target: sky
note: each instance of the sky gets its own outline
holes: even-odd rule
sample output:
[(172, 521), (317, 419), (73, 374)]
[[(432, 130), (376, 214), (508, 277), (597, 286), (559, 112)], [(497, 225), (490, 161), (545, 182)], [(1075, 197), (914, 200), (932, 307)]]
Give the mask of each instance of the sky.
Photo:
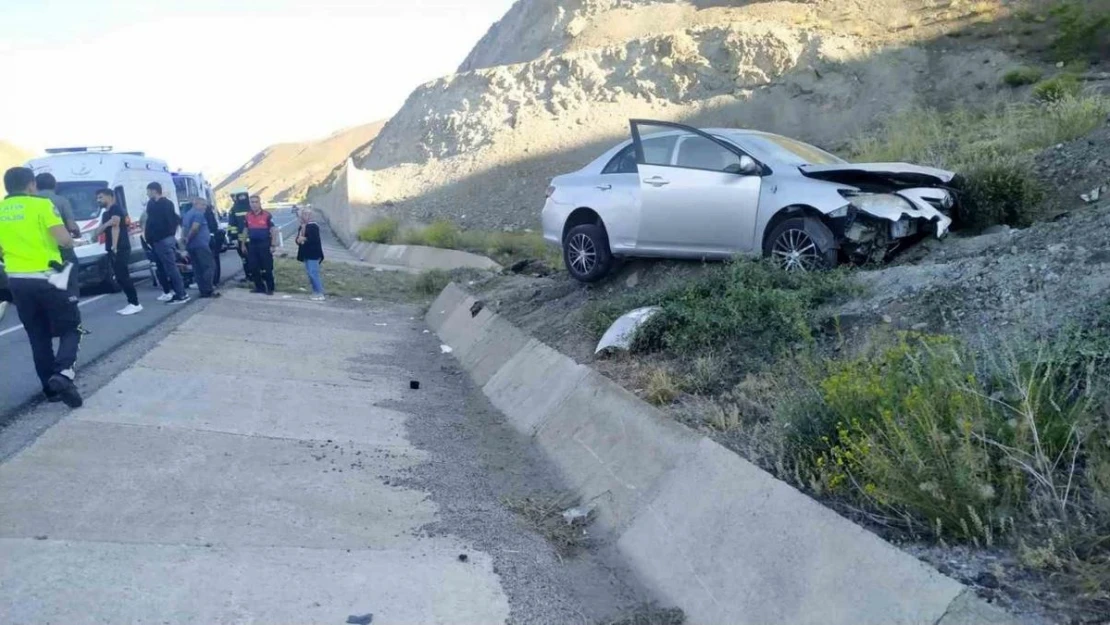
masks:
[(0, 93), (0, 138), (32, 151), (58, 146), (107, 145), (126, 151), (140, 150), (167, 161), (172, 169), (207, 171), (209, 175), (229, 173), (269, 144), (325, 137), (339, 129), (390, 117), (416, 86), (454, 71), (488, 28), (509, 9), (512, 0), (97, 0), (0, 0), (0, 65), (10, 83)]

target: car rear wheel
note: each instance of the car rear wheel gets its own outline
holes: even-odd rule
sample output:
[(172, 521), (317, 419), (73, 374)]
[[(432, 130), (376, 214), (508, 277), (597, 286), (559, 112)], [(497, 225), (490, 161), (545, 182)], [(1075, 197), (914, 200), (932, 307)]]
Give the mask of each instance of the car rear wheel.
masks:
[(563, 254), (565, 266), (572, 277), (580, 282), (595, 282), (605, 276), (612, 267), (612, 258), (606, 233), (602, 227), (594, 224), (584, 224), (572, 228), (563, 240)]
[(780, 267), (788, 271), (814, 271), (835, 268), (837, 264), (837, 250), (828, 243), (834, 240), (831, 232), (825, 224), (813, 217), (798, 217), (788, 219), (777, 225), (765, 242), (764, 255), (770, 258)]

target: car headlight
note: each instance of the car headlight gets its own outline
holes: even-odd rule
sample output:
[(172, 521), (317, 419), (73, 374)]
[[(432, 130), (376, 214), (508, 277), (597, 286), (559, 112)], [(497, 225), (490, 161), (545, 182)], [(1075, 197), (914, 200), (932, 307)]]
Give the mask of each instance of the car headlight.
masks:
[(871, 193), (841, 190), (840, 194), (850, 201), (852, 205), (862, 211), (894, 220), (898, 220), (902, 212), (915, 212), (915, 207), (910, 201), (896, 194), (876, 193)]

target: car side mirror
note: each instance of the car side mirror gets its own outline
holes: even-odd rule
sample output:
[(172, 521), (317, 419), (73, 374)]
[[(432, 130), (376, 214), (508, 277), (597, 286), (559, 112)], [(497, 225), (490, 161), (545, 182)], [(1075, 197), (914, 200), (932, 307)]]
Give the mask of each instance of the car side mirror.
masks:
[(738, 163), (734, 163), (725, 168), (724, 172), (747, 176), (760, 174), (762, 170), (759, 164), (753, 159), (746, 155), (741, 155)]

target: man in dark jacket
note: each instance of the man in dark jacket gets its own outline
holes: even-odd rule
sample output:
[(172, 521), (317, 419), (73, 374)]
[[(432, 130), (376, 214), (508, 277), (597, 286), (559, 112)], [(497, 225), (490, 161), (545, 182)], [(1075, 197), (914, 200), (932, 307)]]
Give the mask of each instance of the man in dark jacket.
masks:
[(246, 234), (248, 239), (248, 266), (252, 274), (255, 286), (254, 292), (273, 295), (275, 288), (273, 273), (274, 258), (273, 253), (277, 246), (278, 230), (269, 212), (263, 210), (260, 197), (255, 195), (250, 197), (250, 211), (245, 217)]
[(246, 215), (250, 212), (249, 193), (245, 190), (239, 190), (232, 193), (233, 205), (229, 213), (227, 235), (240, 256), (244, 273), (243, 282), (253, 281), (250, 264), (248, 262), (248, 240), (245, 223)]
[(148, 201), (145, 226), (145, 237), (153, 249), (174, 291), (174, 296), (167, 303), (173, 305), (188, 302), (189, 297), (185, 290), (184, 283), (176, 264), (176, 234), (179, 224), (179, 219), (173, 202), (163, 196), (161, 185), (155, 181), (147, 185)]
[(205, 217), (207, 225), (211, 234), (210, 247), (213, 257), (213, 276), (212, 280), (213, 286), (218, 286), (221, 279), (221, 254), (223, 250), (226, 233), (219, 229), (219, 225), (214, 206), (206, 203)]
[[(56, 191), (57, 180), (51, 173), (39, 173), (35, 178), (37, 190), (36, 195), (50, 200), (58, 211), (66, 229), (73, 238), (81, 237), (81, 231), (75, 220), (71, 203), (66, 197), (58, 195)], [(75, 269), (71, 271), (68, 292), (71, 297), (79, 297), (79, 283), (77, 267), (79, 262), (73, 247), (60, 247), (63, 262), (74, 264)]]

